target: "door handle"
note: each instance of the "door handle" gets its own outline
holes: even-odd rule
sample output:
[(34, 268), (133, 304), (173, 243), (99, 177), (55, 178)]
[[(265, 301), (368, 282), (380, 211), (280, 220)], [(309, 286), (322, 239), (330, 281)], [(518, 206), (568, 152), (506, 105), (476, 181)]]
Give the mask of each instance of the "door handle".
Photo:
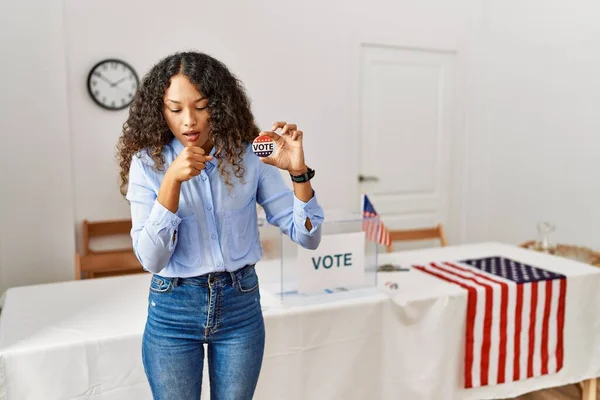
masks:
[(379, 180), (379, 178), (375, 176), (367, 176), (360, 174), (358, 177), (358, 181), (361, 182), (378, 182)]

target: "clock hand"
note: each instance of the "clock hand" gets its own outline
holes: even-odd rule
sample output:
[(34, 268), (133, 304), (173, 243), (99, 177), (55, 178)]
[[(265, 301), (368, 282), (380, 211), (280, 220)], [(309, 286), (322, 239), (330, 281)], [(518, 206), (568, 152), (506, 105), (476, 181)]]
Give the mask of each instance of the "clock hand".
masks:
[(113, 86), (113, 83), (98, 72), (96, 75), (97, 76), (101, 79), (108, 83), (109, 85)]
[(116, 82), (111, 84), (111, 87), (115, 87), (116, 86), (125, 80), (127, 78), (122, 78)]

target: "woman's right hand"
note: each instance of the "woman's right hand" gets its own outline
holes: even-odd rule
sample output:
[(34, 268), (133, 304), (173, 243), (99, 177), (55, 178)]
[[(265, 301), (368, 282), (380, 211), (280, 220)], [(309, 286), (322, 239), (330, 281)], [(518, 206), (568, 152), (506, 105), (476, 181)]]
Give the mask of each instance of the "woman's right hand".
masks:
[(180, 183), (190, 180), (191, 178), (200, 174), (205, 167), (206, 162), (212, 161), (214, 157), (210, 155), (205, 155), (204, 150), (200, 147), (194, 146), (184, 147), (184, 148), (172, 163), (168, 169), (166, 174), (170, 175), (174, 180)]

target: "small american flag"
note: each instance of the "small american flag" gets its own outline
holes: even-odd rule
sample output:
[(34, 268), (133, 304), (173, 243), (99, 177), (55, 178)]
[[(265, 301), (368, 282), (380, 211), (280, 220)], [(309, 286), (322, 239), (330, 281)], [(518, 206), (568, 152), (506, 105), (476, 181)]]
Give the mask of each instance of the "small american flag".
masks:
[(466, 316), (464, 382), (465, 389), (521, 380), (557, 372), (563, 367), (564, 355), (563, 343), (565, 312), (565, 302), (567, 282), (565, 276), (503, 257), (496, 256), (483, 258), (464, 260), (460, 262), (437, 262), (414, 267), (424, 272), (462, 287), (468, 291)]
[(391, 238), (388, 230), (378, 217), (378, 215), (373, 205), (364, 193), (362, 196), (362, 203), (363, 229), (366, 233), (366, 237), (370, 240), (384, 246), (391, 246)]

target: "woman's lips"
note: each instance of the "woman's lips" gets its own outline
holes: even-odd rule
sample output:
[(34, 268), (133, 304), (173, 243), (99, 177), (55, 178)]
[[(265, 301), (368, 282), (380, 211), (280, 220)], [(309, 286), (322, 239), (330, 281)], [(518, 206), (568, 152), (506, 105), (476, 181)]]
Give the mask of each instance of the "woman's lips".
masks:
[(199, 132), (187, 132), (183, 134), (187, 141), (192, 142), (196, 141), (199, 138), (200, 134)]

